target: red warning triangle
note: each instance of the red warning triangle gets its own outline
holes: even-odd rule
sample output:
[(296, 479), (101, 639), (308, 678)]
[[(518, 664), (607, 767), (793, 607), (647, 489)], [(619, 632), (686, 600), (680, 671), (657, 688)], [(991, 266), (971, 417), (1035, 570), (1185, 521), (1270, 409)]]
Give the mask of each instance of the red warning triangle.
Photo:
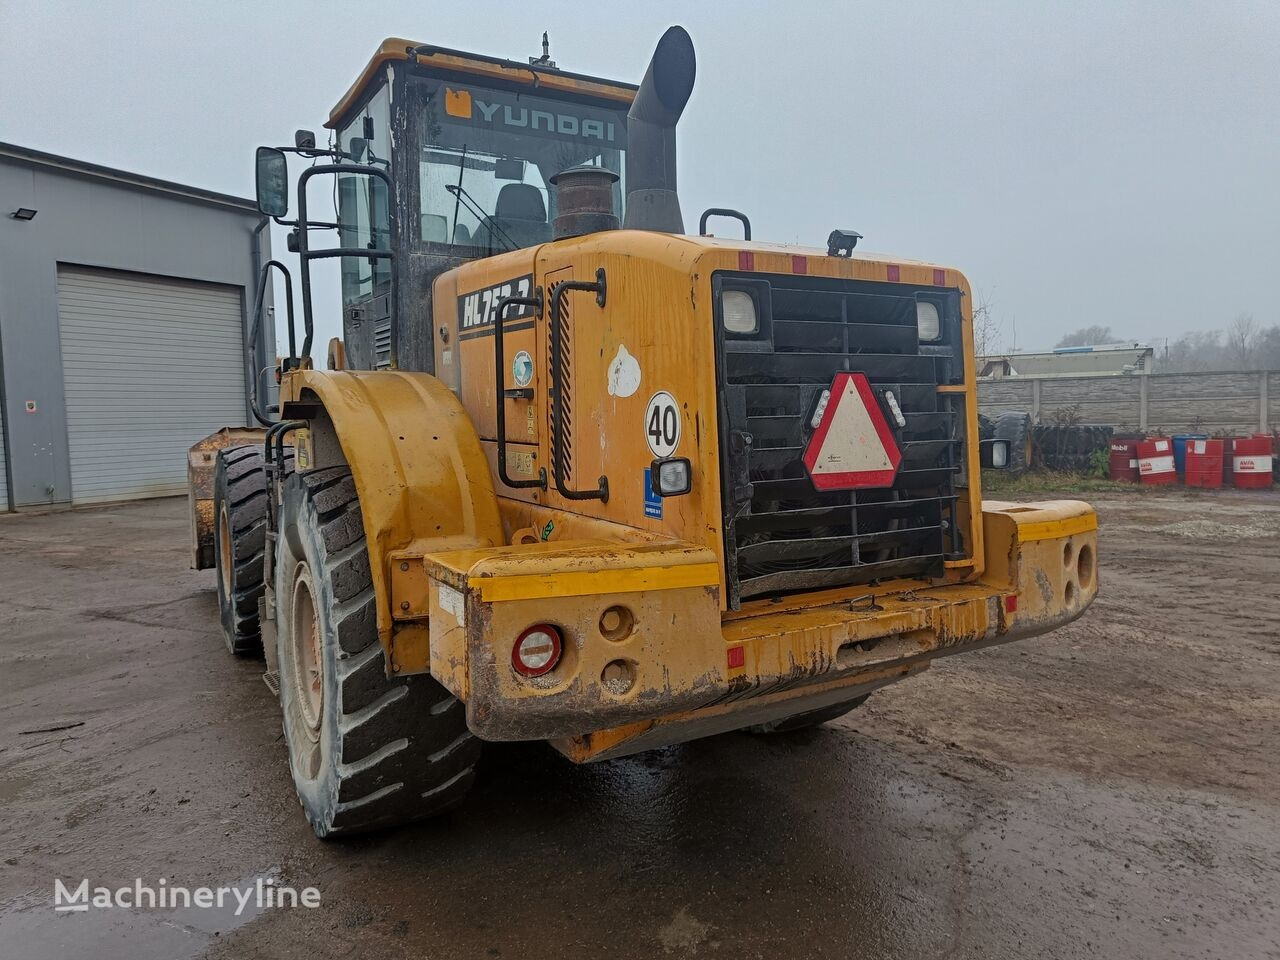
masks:
[(901, 453), (880, 405), (865, 374), (842, 372), (836, 375), (814, 434), (806, 448), (803, 459), (813, 485), (820, 490), (888, 487), (892, 485), (901, 459)]

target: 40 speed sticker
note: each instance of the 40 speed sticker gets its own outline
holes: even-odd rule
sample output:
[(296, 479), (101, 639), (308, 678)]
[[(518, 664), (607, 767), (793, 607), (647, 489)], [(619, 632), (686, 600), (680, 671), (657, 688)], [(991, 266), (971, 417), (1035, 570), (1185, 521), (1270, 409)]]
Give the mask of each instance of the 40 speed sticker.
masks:
[(671, 394), (665, 391), (658, 391), (649, 400), (645, 415), (645, 435), (650, 450), (656, 458), (670, 457), (678, 447), (681, 434), (681, 417), (677, 402)]

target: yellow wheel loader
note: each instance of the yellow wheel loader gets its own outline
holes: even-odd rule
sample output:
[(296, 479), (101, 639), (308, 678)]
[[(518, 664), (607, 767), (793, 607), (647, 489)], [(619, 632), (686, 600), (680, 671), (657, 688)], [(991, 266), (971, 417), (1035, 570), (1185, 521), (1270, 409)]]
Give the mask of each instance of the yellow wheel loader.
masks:
[[(292, 147), (257, 151), (259, 208), (287, 227), (300, 266), (303, 338), (278, 361), (279, 405), (253, 397), (264, 431), (217, 434), (191, 452), (195, 566), (216, 568), (227, 644), (238, 654), (262, 648), (281, 703), (292, 772), (304, 811), (320, 837), (378, 828), (449, 810), (465, 797), (483, 741), (546, 740), (574, 763), (605, 759), (732, 730), (785, 731), (839, 717), (879, 688), (927, 669), (936, 657), (1044, 633), (1081, 615), (1098, 591), (1095, 513), (1082, 502), (984, 503), (980, 468), (1008, 462), (1007, 441), (979, 441), (969, 283), (955, 268), (857, 252), (858, 233), (834, 228), (823, 248), (754, 242), (746, 214), (715, 207), (687, 234), (676, 188), (676, 124), (694, 87), (694, 48), (683, 28), (667, 30), (639, 87), (560, 70), (547, 54), (520, 63), (389, 39), (329, 117), (329, 146), (300, 130)], [(341, 261), (343, 337), (314, 365), (310, 267), (322, 257)], [(318, 197), (337, 200), (335, 222), (311, 218)], [(287, 153), (308, 161), (291, 192)], [(710, 235), (712, 217), (736, 238)]]

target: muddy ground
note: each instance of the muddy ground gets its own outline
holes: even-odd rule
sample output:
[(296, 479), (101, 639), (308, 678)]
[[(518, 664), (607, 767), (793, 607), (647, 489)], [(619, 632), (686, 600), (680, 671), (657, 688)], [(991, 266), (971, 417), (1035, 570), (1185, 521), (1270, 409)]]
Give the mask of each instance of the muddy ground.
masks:
[[(735, 734), (597, 766), (573, 767), (540, 744), (493, 748), (469, 807), (447, 819), (368, 839), (326, 844), (312, 837), (292, 794), (275, 707), (256, 664), (231, 660), (218, 635), (213, 575), (186, 570), (185, 501), (171, 500), (0, 521), (0, 958), (20, 958), (637, 957), (1278, 957), (1280, 946), (1280, 493), (1100, 497), (1102, 597), (1080, 622), (1045, 638), (948, 659), (921, 677), (875, 694), (862, 710), (817, 731), (774, 740)], [(323, 907), (239, 916), (224, 910), (52, 912), (53, 878), (112, 886), (161, 878), (188, 886), (232, 884), (260, 877), (322, 891)]]

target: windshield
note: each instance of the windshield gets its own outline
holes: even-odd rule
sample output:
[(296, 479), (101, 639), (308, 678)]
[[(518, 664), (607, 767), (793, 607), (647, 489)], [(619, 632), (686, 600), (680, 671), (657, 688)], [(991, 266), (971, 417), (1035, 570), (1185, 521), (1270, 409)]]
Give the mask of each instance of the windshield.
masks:
[(563, 101), (436, 80), (422, 80), (422, 99), (426, 116), (418, 152), (420, 199), (420, 243), (450, 245), (459, 256), (475, 257), (550, 241), (556, 209), (547, 185), (555, 174), (578, 165), (601, 166), (620, 174), (615, 188), (615, 211), (621, 218), (626, 130), (626, 108)]

